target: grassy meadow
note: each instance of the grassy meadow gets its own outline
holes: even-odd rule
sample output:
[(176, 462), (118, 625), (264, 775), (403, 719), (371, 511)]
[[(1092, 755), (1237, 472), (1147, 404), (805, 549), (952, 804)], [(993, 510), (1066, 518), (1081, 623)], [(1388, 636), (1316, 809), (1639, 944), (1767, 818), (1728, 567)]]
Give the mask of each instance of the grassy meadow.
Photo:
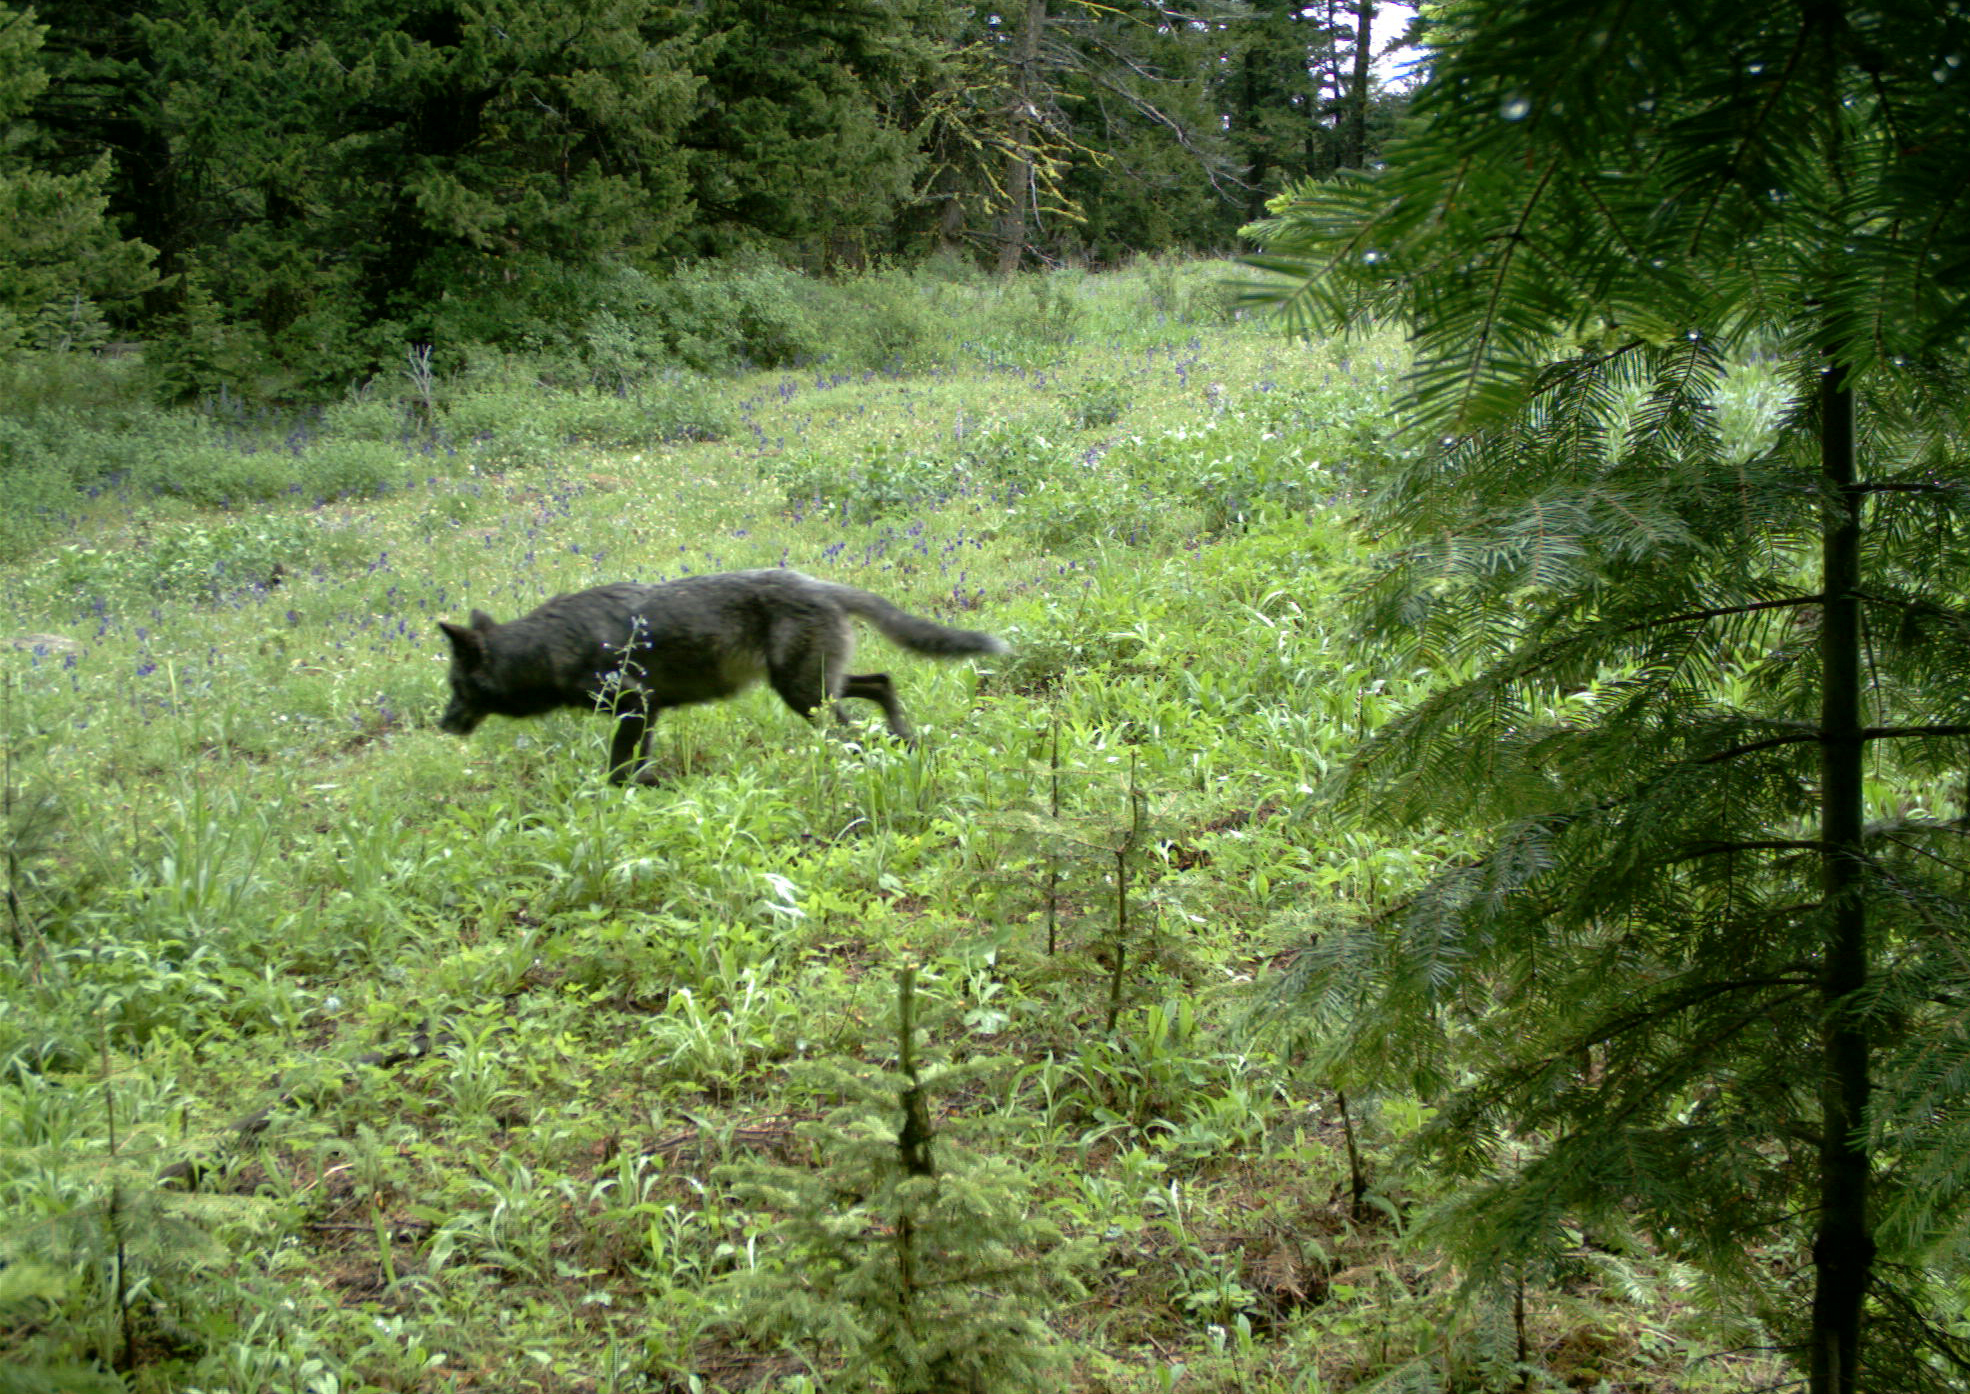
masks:
[[(974, 1387), (1125, 1391), (1740, 1390), (1772, 1375), (1755, 1333), (1712, 1324), (1687, 1272), (1583, 1238), (1562, 1269), (1513, 1291), (1458, 1294), (1459, 1274), (1403, 1237), (1433, 1178), (1399, 1163), (1423, 1106), (1397, 1095), (1346, 1098), (1299, 1066), (1304, 1023), (1269, 991), (1308, 936), (1386, 905), (1458, 841), (1373, 846), (1322, 814), (1320, 783), (1379, 719), (1441, 674), (1396, 670), (1349, 636), (1341, 607), (1375, 545), (1355, 527), (1359, 500), (1404, 445), (1390, 405), (1404, 361), (1399, 335), (1302, 345), (1235, 311), (1223, 265), (1149, 264), (1127, 273), (905, 286), (821, 361), (705, 372), (622, 339), (569, 362), (410, 362), (325, 411), (290, 415), (225, 401), (173, 417), (52, 397), (19, 458), (45, 461), (0, 565), (0, 710), (8, 940), (0, 1014), (0, 1344), (24, 1389), (179, 1391), (660, 1391), (930, 1388), (892, 1348), (938, 1328), (1024, 1358)], [(783, 564), (873, 590), (915, 612), (1005, 637), (1008, 657), (945, 665), (899, 653), (865, 630), (862, 665), (891, 671), (924, 739), (908, 750), (864, 728), (813, 731), (764, 689), (658, 720), (659, 788), (614, 789), (601, 778), (608, 723), (581, 711), (442, 735), (446, 651), (435, 625), (481, 607), (502, 620), (588, 584)], [(895, 1179), (897, 1089), (916, 1070), (949, 1203)], [(889, 1259), (941, 1272), (899, 1317)], [(919, 1033), (896, 1025), (904, 969)], [(1774, 405), (1746, 386), (1743, 430)], [(81, 440), (107, 464), (57, 458)]]

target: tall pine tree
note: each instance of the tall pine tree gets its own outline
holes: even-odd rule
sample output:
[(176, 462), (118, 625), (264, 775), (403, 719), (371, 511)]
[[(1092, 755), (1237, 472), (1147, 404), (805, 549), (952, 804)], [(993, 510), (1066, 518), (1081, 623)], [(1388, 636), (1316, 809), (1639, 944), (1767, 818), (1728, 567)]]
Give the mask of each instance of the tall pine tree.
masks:
[[(1970, 462), (1963, 354), (1969, 324), (1970, 16), (1926, 1), (1773, 3), (1471, 0), (1438, 29), (1417, 125), (1378, 178), (1298, 188), (1260, 229), (1279, 302), (1301, 323), (1336, 327), (1373, 312), (1403, 315), (1416, 336), (1409, 409), (1434, 445), (1384, 491), (1380, 520), (1403, 537), (1362, 600), (1366, 626), (1420, 658), (1474, 670), (1381, 731), (1346, 774), (1342, 805), (1385, 827), (1462, 825), (1482, 837), (1482, 854), (1443, 871), (1397, 913), (1312, 947), (1299, 983), (1339, 1059), (1428, 1091), (1442, 1106), (1425, 1145), (1467, 1183), (1435, 1219), (1481, 1280), (1551, 1255), (1569, 1218), (1617, 1231), (1638, 1223), (1657, 1244), (1705, 1262), (1777, 1329), (1817, 1394), (1962, 1386), (1941, 1274), (1960, 1258), (1966, 1233), (1964, 996), (1970, 989), (1962, 773), (1970, 759), (1970, 614), (1963, 602)], [(1740, 450), (1719, 434), (1714, 400), (1730, 360), (1756, 352), (1781, 365), (1796, 399), (1771, 442)]]
[(54, 348), (87, 339), (100, 324), (100, 303), (131, 298), (151, 283), (151, 247), (119, 237), (105, 217), (110, 162), (101, 147), (77, 151), (73, 161), (51, 160), (40, 130), (18, 124), (48, 84), (42, 53), (46, 31), (31, 12), (0, 6), (0, 353), (22, 344)]
[(1296, 181), (1330, 176), (1343, 167), (1363, 167), (1378, 155), (1406, 104), (1406, 95), (1381, 83), (1372, 72), (1372, 44), (1364, 46), (1359, 10), (1331, 0), (1317, 7), (1294, 0), (1254, 0), (1248, 11), (1222, 24), (1215, 33), (1221, 56), (1211, 72), (1212, 86), (1234, 159), (1243, 166), (1247, 222), (1262, 216), (1266, 203)]
[(830, 266), (887, 250), (893, 221), (911, 201), (925, 159), (913, 122), (909, 94), (940, 79), (952, 16), (943, 0), (845, 5), (828, 0), (768, 4), (761, 0), (713, 0), (694, 16), (700, 35), (698, 69), (705, 81), (684, 135), (697, 223), (692, 242), (701, 251), (722, 252), (746, 245), (771, 247), (814, 266)]

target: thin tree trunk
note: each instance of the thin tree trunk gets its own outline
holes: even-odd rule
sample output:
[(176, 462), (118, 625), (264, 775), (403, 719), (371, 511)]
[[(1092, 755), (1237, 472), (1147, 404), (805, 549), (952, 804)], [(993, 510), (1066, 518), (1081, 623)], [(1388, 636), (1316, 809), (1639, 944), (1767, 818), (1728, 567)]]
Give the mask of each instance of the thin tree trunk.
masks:
[[(1325, 75), (1320, 122), (1308, 125), (1308, 171), (1313, 177), (1322, 178), (1329, 176), (1344, 163), (1346, 85), (1344, 81), (1338, 38), (1340, 27), (1338, 22), (1339, 0), (1328, 0), (1322, 37), (1326, 49), (1322, 60)], [(1337, 118), (1331, 130), (1326, 123), (1329, 115)]]
[(1353, 59), (1352, 87), (1348, 97), (1347, 130), (1344, 155), (1341, 162), (1344, 166), (1358, 169), (1365, 167), (1367, 134), (1367, 117), (1372, 49), (1372, 21), (1374, 10), (1373, 0), (1356, 0), (1356, 28)]
[(1032, 196), (1034, 128), (1040, 112), (1036, 100), (1039, 90), (1038, 57), (1047, 18), (1046, 0), (1029, 0), (1017, 38), (1015, 102), (1008, 129), (1009, 148), (1006, 181), (1007, 206), (1000, 222), (999, 274), (1008, 276), (1018, 269), (1026, 247), (1028, 206)]
[(1868, 1031), (1856, 998), (1868, 981), (1869, 961), (1861, 852), (1863, 813), (1862, 661), (1859, 599), (1861, 493), (1856, 487), (1853, 396), (1844, 366), (1825, 371), (1821, 391), (1822, 469), (1831, 491), (1823, 533), (1823, 576), (1821, 748), (1823, 887), (1827, 925), (1821, 993), (1822, 1129), (1819, 1164), (1819, 1222), (1814, 1242), (1815, 1286), (1811, 1318), (1809, 1387), (1813, 1394), (1856, 1394), (1863, 1310), (1875, 1248), (1868, 1214), (1870, 1167), (1865, 1133), (1870, 1084)]
[[(1249, 185), (1246, 195), (1246, 219), (1253, 222), (1264, 216), (1270, 195), (1266, 192), (1266, 179), (1272, 164), (1268, 143), (1256, 143), (1252, 151), (1252, 160), (1244, 175)], [(1259, 128), (1259, 51), (1255, 48), (1247, 48), (1242, 60), (1242, 111), (1238, 118), (1256, 134)], [(1970, 814), (1970, 803), (1965, 811)]]
[(1357, 1220), (1367, 1219), (1368, 1215), (1365, 1199), (1368, 1189), (1368, 1181), (1358, 1146), (1345, 1091), (1336, 1088), (1336, 1097), (1341, 1118), (1350, 1174), (1350, 1215)]

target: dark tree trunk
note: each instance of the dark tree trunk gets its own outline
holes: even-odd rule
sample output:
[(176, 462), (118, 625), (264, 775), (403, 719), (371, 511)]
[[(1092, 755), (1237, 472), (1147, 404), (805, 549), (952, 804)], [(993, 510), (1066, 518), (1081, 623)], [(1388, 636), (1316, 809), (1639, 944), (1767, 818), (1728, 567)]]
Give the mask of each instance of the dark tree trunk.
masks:
[(1354, 44), (1352, 85), (1347, 99), (1346, 134), (1341, 165), (1359, 169), (1365, 166), (1367, 139), (1367, 118), (1372, 50), (1372, 21), (1374, 10), (1373, 0), (1356, 0), (1356, 28)]
[[(1248, 185), (1245, 214), (1246, 221), (1255, 221), (1265, 215), (1269, 195), (1265, 186), (1272, 164), (1267, 143), (1255, 143), (1250, 153), (1251, 159), (1244, 176)], [(1255, 136), (1260, 130), (1262, 56), (1256, 48), (1248, 48), (1243, 55), (1242, 72), (1243, 121)]]
[(1033, 143), (1040, 114), (1036, 99), (1040, 96), (1039, 53), (1047, 18), (1047, 0), (1029, 0), (1017, 39), (1015, 97), (1008, 130), (1009, 148), (1005, 193), (1008, 202), (1000, 223), (998, 272), (1008, 276), (1019, 268), (1026, 247), (1028, 207), (1033, 193)]
[(1875, 1250), (1868, 1211), (1870, 1168), (1865, 1132), (1870, 1083), (1868, 1030), (1856, 999), (1868, 981), (1869, 961), (1861, 852), (1863, 810), (1862, 661), (1859, 606), (1861, 493), (1856, 486), (1853, 394), (1844, 367), (1826, 370), (1821, 387), (1821, 444), (1824, 481), (1831, 494), (1823, 534), (1822, 704), (1820, 717), (1824, 909), (1826, 930), (1821, 988), (1822, 1128), (1819, 1162), (1819, 1218), (1813, 1248), (1816, 1273), (1810, 1332), (1809, 1387), (1813, 1394), (1856, 1394), (1863, 1309)]

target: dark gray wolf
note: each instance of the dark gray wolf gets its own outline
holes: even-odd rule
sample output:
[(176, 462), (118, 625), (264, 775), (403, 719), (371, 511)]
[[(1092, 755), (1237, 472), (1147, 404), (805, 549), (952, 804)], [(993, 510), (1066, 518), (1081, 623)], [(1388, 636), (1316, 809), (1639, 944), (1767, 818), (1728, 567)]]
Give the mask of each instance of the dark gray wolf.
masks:
[(888, 675), (850, 673), (855, 638), (850, 616), (862, 617), (894, 642), (919, 653), (941, 657), (1003, 653), (1006, 645), (989, 633), (951, 628), (907, 613), (871, 593), (782, 568), (705, 575), (658, 584), (618, 583), (556, 597), (520, 619), (502, 624), (474, 609), (468, 626), (440, 623), (452, 646), (451, 700), (439, 724), (447, 732), (465, 736), (489, 713), (525, 717), (568, 706), (589, 706), (613, 713), (617, 722), (607, 765), (610, 782), (649, 782), (650, 725), (661, 709), (727, 698), (763, 676), (794, 711), (811, 720), (822, 705), (844, 698), (862, 698), (881, 706), (891, 732), (908, 742), (914, 736)]

